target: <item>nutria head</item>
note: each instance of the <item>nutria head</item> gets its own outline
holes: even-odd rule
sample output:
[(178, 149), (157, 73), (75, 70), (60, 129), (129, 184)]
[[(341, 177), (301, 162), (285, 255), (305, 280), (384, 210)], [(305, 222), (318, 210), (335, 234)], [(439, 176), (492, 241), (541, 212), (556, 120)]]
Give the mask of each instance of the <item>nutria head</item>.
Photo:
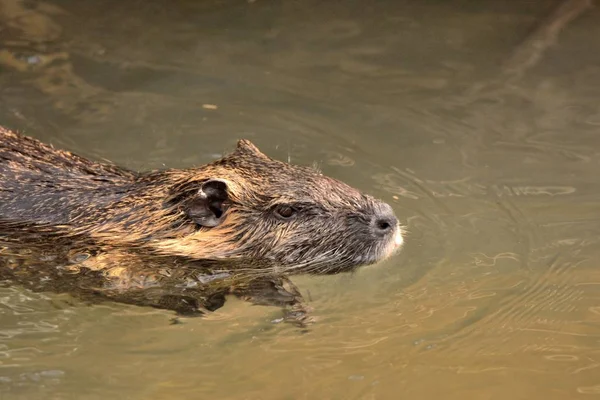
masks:
[(165, 180), (172, 183), (163, 206), (170, 216), (170, 227), (180, 233), (172, 237), (148, 238), (147, 244), (161, 253), (189, 257), (194, 259), (249, 260), (272, 266), (284, 273), (334, 273), (352, 270), (361, 265), (371, 264), (390, 256), (403, 242), (400, 226), (391, 207), (341, 182), (323, 175), (313, 168), (292, 165), (272, 159), (263, 154), (249, 141), (241, 140), (233, 153), (212, 163), (196, 169), (166, 171), (161, 173), (161, 179), (152, 178), (147, 180), (160, 181), (159, 186), (164, 188)]

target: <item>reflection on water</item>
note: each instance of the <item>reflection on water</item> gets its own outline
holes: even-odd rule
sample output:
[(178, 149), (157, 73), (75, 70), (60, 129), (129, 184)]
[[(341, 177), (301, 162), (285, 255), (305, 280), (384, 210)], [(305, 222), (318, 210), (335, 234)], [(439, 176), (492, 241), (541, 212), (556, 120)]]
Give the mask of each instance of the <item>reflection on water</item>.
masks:
[[(306, 335), (285, 324), (272, 324), (279, 310), (232, 301), (214, 315), (170, 326), (171, 313), (111, 303), (87, 306), (65, 296), (34, 294), (18, 287), (0, 289), (0, 394), (7, 399), (201, 398), (296, 399), (483, 398), (564, 399), (600, 393), (600, 218), (598, 213), (600, 152), (600, 52), (597, 44), (599, 9), (585, 6), (586, 1), (379, 1), (303, 2), (210, 0), (202, 1), (97, 2), (0, 0), (0, 123), (90, 157), (107, 158), (136, 169), (187, 166), (210, 161), (232, 147), (238, 137), (249, 137), (273, 157), (301, 164), (317, 163), (325, 172), (391, 202), (409, 230), (404, 252), (379, 266), (368, 267), (351, 276), (294, 278), (310, 301), (319, 323)], [(531, 64), (518, 51), (528, 51), (532, 32), (550, 32), (557, 37)], [(561, 25), (547, 20), (562, 2), (586, 9)]]

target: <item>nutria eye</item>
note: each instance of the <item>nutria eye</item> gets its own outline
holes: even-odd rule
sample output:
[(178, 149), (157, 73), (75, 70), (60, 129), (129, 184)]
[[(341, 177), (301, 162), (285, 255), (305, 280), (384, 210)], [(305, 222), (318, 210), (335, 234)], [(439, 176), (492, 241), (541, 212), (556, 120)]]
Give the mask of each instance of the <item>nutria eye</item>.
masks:
[(282, 219), (287, 220), (293, 217), (296, 211), (295, 209), (289, 206), (285, 205), (281, 205), (276, 208), (275, 211), (276, 216)]

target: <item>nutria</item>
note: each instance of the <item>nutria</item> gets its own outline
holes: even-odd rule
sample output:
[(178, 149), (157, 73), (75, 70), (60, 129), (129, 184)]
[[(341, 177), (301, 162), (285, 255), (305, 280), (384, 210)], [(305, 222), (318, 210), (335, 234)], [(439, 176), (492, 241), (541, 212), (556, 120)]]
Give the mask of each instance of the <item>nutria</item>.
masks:
[[(73, 281), (62, 291), (74, 291), (82, 286), (78, 279), (90, 274), (95, 277), (85, 290), (96, 293), (110, 292), (113, 299), (182, 311), (181, 307), (161, 303), (166, 298), (177, 295), (175, 288), (191, 276), (198, 282), (198, 271), (207, 276), (214, 276), (233, 292), (244, 297), (244, 290), (233, 290), (240, 281), (242, 287), (264, 287), (268, 281), (279, 293), (288, 292), (293, 299), (299, 295), (284, 276), (299, 273), (328, 274), (351, 271), (360, 266), (375, 263), (391, 255), (402, 243), (401, 229), (391, 207), (339, 181), (325, 176), (314, 168), (292, 165), (269, 158), (247, 140), (240, 140), (234, 152), (210, 164), (188, 169), (172, 169), (138, 173), (107, 163), (94, 162), (0, 127), (0, 253), (10, 253), (12, 258), (0, 265), (0, 279), (17, 280), (19, 273), (27, 275), (43, 268), (49, 258), (53, 260), (53, 272), (45, 274), (44, 282), (67, 281)], [(162, 301), (126, 300), (133, 290), (170, 286), (169, 292), (159, 291)], [(193, 304), (192, 309), (209, 308), (204, 300), (222, 297), (223, 290), (202, 293), (201, 304)], [(25, 255), (16, 259), (36, 259), (33, 263), (16, 262), (14, 254)], [(44, 287), (23, 278), (31, 288)], [(234, 280), (241, 275), (252, 280)]]

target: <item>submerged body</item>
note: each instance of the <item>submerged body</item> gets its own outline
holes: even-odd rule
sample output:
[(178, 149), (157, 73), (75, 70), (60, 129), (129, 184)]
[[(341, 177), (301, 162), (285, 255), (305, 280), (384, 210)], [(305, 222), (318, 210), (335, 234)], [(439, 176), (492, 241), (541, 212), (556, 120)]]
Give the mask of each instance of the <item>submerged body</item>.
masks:
[[(180, 287), (182, 280), (199, 280), (197, 271), (221, 271), (221, 280), (235, 286), (236, 278), (255, 279), (301, 273), (335, 273), (353, 270), (359, 266), (374, 263), (391, 255), (402, 243), (401, 229), (391, 207), (311, 168), (291, 165), (267, 157), (250, 142), (241, 140), (233, 153), (212, 163), (195, 168), (138, 173), (109, 164), (94, 162), (65, 151), (57, 150), (34, 139), (0, 128), (0, 239), (9, 253), (16, 248), (37, 254), (41, 264), (35, 270), (42, 269), (47, 253), (61, 252), (63, 261), (53, 263), (69, 272), (69, 279), (74, 280), (92, 270), (99, 281), (90, 289), (116, 299), (133, 291), (167, 286)], [(73, 262), (66, 254), (86, 254)], [(185, 278), (172, 271), (191, 271)], [(53, 274), (46, 281), (62, 279)], [(12, 271), (8, 264), (0, 267)]]

